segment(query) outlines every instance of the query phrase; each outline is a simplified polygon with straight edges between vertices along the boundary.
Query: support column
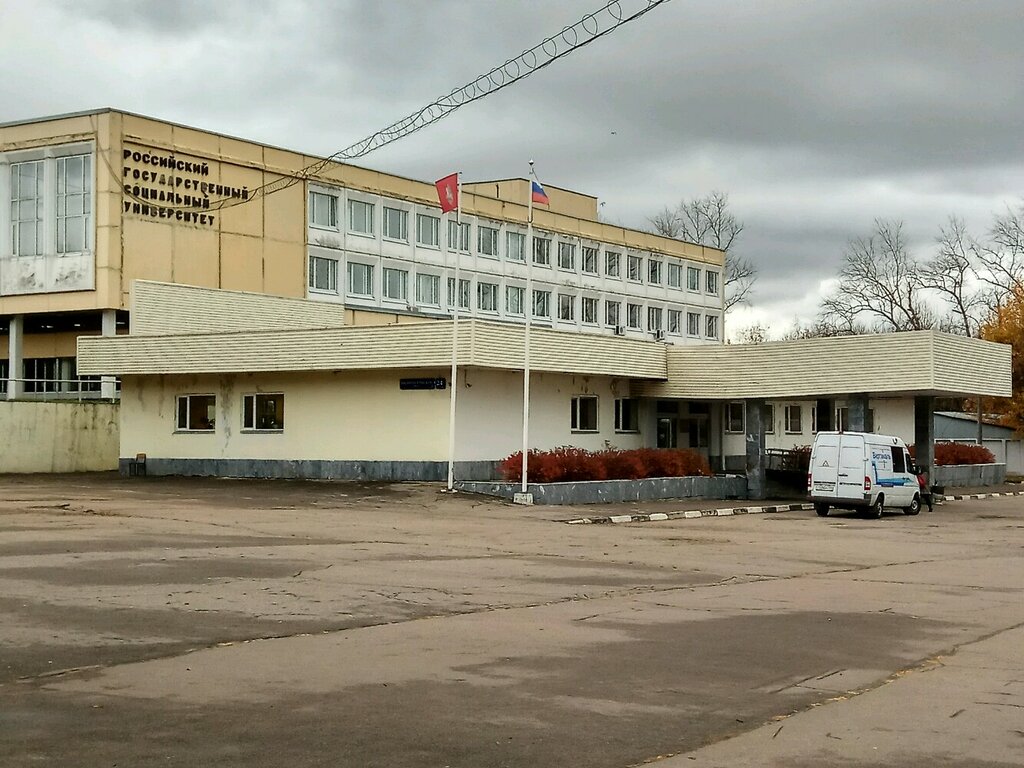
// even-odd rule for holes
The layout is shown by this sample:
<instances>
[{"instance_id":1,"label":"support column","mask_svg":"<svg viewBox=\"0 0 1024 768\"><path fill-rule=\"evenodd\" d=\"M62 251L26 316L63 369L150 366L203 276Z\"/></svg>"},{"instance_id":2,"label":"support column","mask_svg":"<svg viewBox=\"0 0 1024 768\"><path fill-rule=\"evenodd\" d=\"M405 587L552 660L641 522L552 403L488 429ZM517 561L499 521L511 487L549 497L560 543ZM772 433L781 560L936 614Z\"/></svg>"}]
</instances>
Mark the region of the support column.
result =
<instances>
[{"instance_id":1,"label":"support column","mask_svg":"<svg viewBox=\"0 0 1024 768\"><path fill-rule=\"evenodd\" d=\"M928 396L918 396L914 398L915 452L915 461L919 466L927 468L930 478L933 474L934 444L934 397Z\"/></svg>"},{"instance_id":2,"label":"support column","mask_svg":"<svg viewBox=\"0 0 1024 768\"><path fill-rule=\"evenodd\" d=\"M824 399L818 399L815 405L816 411L816 421L817 431L821 432L826 431L833 431L836 429L835 418L835 400L826 398Z\"/></svg>"},{"instance_id":3,"label":"support column","mask_svg":"<svg viewBox=\"0 0 1024 768\"><path fill-rule=\"evenodd\" d=\"M873 430L873 426L871 423L869 407L869 398L867 394L852 395L847 399L847 403L849 416L849 430L853 432L869 432Z\"/></svg>"},{"instance_id":4,"label":"support column","mask_svg":"<svg viewBox=\"0 0 1024 768\"><path fill-rule=\"evenodd\" d=\"M116 310L105 310L102 312L101 325L101 332L104 337L112 336L116 335ZM102 376L100 385L101 393L101 397L105 399L115 399L117 396L115 377L109 376Z\"/></svg>"},{"instance_id":5,"label":"support column","mask_svg":"<svg viewBox=\"0 0 1024 768\"><path fill-rule=\"evenodd\" d=\"M983 424L983 408L981 395L977 395L977 412L976 427L977 431L976 436L976 444L980 446L984 444L983 439L984 439Z\"/></svg>"},{"instance_id":6,"label":"support column","mask_svg":"<svg viewBox=\"0 0 1024 768\"><path fill-rule=\"evenodd\" d=\"M25 385L22 379L24 370L23 355L24 315L16 315L11 318L9 324L9 341L7 395L8 400L18 399L24 395Z\"/></svg>"},{"instance_id":7,"label":"support column","mask_svg":"<svg viewBox=\"0 0 1024 768\"><path fill-rule=\"evenodd\" d=\"M766 495L765 448L765 399L748 399L745 403L746 472L748 488L748 499L764 499Z\"/></svg>"}]
</instances>

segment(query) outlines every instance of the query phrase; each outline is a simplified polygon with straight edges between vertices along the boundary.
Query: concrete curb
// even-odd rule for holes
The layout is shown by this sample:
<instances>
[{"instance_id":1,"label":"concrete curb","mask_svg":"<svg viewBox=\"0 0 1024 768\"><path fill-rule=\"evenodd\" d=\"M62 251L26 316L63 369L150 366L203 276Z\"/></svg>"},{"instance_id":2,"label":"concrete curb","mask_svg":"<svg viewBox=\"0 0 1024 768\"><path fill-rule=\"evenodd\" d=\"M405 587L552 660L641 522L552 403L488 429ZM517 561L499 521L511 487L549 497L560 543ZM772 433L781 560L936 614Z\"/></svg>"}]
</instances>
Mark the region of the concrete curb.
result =
<instances>
[{"instance_id":1,"label":"concrete curb","mask_svg":"<svg viewBox=\"0 0 1024 768\"><path fill-rule=\"evenodd\" d=\"M778 505L679 511L674 512L584 517L562 521L570 525L591 524L607 524L662 521L680 519L691 519L711 517L723 517L748 514L773 513L795 511L809 511L814 509L813 503L794 503ZM1000 492L958 495L946 495L936 498L936 504L950 501L977 500L1000 497L1024 496L1024 491L1017 492Z\"/></svg>"},{"instance_id":2,"label":"concrete curb","mask_svg":"<svg viewBox=\"0 0 1024 768\"><path fill-rule=\"evenodd\" d=\"M812 510L814 505L810 503L796 503L790 504L714 509L678 511L674 512L585 517L563 521L570 525L587 524L608 524L638 522L649 522L679 519L690 519L710 517L722 517L747 514L771 513Z\"/></svg>"}]
</instances>

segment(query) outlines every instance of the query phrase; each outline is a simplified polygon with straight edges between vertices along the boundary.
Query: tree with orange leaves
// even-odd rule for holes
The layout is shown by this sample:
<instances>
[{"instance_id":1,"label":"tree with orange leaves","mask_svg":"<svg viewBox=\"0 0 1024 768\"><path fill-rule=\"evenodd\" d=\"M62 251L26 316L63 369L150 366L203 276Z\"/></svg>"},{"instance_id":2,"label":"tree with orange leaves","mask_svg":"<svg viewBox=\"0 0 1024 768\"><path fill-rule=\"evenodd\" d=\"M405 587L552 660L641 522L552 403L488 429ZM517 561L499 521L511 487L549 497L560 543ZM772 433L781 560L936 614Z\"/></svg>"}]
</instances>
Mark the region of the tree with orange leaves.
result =
<instances>
[{"instance_id":1,"label":"tree with orange leaves","mask_svg":"<svg viewBox=\"0 0 1024 768\"><path fill-rule=\"evenodd\" d=\"M991 341L1009 344L1013 347L1012 374L1012 385L1013 393L1010 398L997 400L992 403L995 409L1002 413L1002 420L1005 425L1014 427L1019 432L1024 432L1024 288L1016 286L993 312L989 318L982 326L980 334L982 338Z\"/></svg>"}]
</instances>

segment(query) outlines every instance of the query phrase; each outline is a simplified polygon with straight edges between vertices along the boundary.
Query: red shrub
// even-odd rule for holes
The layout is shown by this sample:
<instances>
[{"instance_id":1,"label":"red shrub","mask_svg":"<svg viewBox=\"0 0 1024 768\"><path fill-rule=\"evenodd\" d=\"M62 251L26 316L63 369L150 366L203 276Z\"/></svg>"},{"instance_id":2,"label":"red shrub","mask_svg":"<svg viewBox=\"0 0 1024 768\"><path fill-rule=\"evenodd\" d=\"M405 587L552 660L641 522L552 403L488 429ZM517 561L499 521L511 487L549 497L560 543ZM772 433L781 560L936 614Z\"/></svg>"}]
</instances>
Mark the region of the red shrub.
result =
<instances>
[{"instance_id":1,"label":"red shrub","mask_svg":"<svg viewBox=\"0 0 1024 768\"><path fill-rule=\"evenodd\" d=\"M711 472L706 458L694 451L686 449L659 449L611 450L592 452L580 448L565 446L548 451L530 450L528 468L529 479L534 482L580 481L614 479L639 479L649 477L710 476ZM522 453L518 452L501 460L498 468L501 475L506 481L515 482L521 480Z\"/></svg>"},{"instance_id":2,"label":"red shrub","mask_svg":"<svg viewBox=\"0 0 1024 768\"><path fill-rule=\"evenodd\" d=\"M986 447L971 443L940 442L934 444L934 465L961 465L995 463L995 457ZM912 456L916 459L916 445L912 445L907 448Z\"/></svg>"}]
</instances>

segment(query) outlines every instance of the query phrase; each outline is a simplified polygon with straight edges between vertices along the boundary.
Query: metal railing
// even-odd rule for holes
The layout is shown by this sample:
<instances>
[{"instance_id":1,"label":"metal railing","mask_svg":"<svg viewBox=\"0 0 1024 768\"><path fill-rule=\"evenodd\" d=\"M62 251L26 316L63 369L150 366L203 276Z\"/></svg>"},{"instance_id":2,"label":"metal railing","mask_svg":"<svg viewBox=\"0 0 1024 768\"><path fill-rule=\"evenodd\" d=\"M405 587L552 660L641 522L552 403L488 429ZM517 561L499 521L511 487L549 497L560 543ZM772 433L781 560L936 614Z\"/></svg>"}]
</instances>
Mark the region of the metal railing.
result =
<instances>
[{"instance_id":1,"label":"metal railing","mask_svg":"<svg viewBox=\"0 0 1024 768\"><path fill-rule=\"evenodd\" d=\"M71 379L0 377L0 400L7 399L12 388L20 390L14 399L38 401L62 401L69 400L80 401L120 398L120 379L113 378L113 398L105 398L103 392L105 381L100 377L80 377Z\"/></svg>"}]
</instances>

